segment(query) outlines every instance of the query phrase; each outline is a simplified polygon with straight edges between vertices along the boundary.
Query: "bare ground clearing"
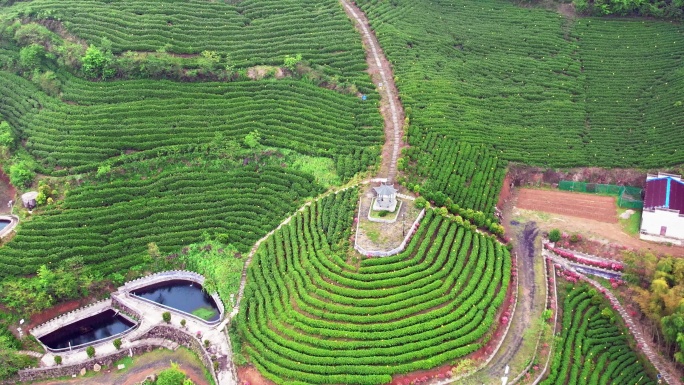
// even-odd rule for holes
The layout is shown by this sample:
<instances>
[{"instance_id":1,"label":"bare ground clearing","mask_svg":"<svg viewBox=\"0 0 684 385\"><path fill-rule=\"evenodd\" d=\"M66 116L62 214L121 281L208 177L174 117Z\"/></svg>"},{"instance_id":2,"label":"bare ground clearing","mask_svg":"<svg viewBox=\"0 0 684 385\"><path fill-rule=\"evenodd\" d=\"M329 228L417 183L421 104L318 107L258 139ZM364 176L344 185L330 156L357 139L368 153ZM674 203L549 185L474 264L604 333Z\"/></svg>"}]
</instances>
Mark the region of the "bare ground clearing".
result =
<instances>
[{"instance_id":1,"label":"bare ground clearing","mask_svg":"<svg viewBox=\"0 0 684 385\"><path fill-rule=\"evenodd\" d=\"M576 232L586 237L606 244L611 243L626 247L631 249L651 252L657 254L663 254L675 256L684 256L684 247L670 246L643 241L636 237L627 234L616 220L610 223L586 218L579 218L575 215L561 214L551 211L524 209L519 205L518 199L520 194L528 189L515 189L504 209L504 225L508 234L511 230L510 219L523 223L529 221L535 221L540 229L547 232L555 228L571 233Z\"/></svg>"},{"instance_id":2,"label":"bare ground clearing","mask_svg":"<svg viewBox=\"0 0 684 385\"><path fill-rule=\"evenodd\" d=\"M618 223L615 197L599 196L600 195L577 193L560 191L527 189L520 189L518 193L517 205L518 208L559 214L594 220L609 223Z\"/></svg>"}]
</instances>

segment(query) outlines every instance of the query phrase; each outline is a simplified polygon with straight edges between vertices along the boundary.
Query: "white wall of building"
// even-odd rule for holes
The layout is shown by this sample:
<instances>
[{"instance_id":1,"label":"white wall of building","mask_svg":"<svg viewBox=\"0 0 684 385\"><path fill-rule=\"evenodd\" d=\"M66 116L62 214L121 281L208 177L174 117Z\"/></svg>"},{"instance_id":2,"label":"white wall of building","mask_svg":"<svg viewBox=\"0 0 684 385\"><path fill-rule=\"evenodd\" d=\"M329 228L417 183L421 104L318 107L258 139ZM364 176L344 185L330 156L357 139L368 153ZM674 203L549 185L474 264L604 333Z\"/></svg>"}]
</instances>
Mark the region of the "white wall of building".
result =
<instances>
[{"instance_id":1,"label":"white wall of building","mask_svg":"<svg viewBox=\"0 0 684 385\"><path fill-rule=\"evenodd\" d=\"M641 232L653 236L660 236L662 226L666 227L665 238L661 241L668 242L668 238L674 238L684 240L684 215L680 215L679 212L663 209L655 209L654 211L644 210L642 214Z\"/></svg>"}]
</instances>

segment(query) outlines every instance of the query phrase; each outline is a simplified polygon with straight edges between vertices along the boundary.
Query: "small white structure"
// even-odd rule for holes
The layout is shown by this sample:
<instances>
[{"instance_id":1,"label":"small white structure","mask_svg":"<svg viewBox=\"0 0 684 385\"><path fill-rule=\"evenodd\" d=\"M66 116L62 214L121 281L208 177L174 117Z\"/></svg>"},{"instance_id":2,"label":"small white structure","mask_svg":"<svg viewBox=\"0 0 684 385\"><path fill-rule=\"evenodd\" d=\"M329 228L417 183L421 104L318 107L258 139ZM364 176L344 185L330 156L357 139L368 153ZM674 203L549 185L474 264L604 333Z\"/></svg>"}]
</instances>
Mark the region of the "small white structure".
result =
<instances>
[{"instance_id":1,"label":"small white structure","mask_svg":"<svg viewBox=\"0 0 684 385\"><path fill-rule=\"evenodd\" d=\"M658 242L665 242L680 245L684 245L684 182L679 175L660 173L656 175L647 175L640 235L641 239Z\"/></svg>"},{"instance_id":2,"label":"small white structure","mask_svg":"<svg viewBox=\"0 0 684 385\"><path fill-rule=\"evenodd\" d=\"M396 208L397 204L396 196L397 190L391 185L382 184L378 187L373 187L376 192L376 197L374 201L373 208L374 211L387 211L394 212Z\"/></svg>"},{"instance_id":3,"label":"small white structure","mask_svg":"<svg viewBox=\"0 0 684 385\"><path fill-rule=\"evenodd\" d=\"M33 191L25 193L21 196L22 202L24 207L30 210L34 209L36 206L36 199L38 195L38 191Z\"/></svg>"}]
</instances>

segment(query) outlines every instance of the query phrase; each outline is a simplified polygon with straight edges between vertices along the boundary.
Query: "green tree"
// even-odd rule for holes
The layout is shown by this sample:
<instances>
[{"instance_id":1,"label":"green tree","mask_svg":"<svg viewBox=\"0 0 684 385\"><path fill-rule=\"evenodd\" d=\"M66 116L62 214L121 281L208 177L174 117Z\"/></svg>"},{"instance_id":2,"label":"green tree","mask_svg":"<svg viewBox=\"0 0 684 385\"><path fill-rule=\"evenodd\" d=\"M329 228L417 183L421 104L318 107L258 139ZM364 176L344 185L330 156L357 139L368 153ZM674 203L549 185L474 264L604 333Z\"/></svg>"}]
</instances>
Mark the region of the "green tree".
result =
<instances>
[{"instance_id":1,"label":"green tree","mask_svg":"<svg viewBox=\"0 0 684 385\"><path fill-rule=\"evenodd\" d=\"M259 134L258 130L254 130L245 136L244 140L245 146L246 144L249 148L254 150L256 148L260 145L261 137L260 132Z\"/></svg>"},{"instance_id":2,"label":"green tree","mask_svg":"<svg viewBox=\"0 0 684 385\"><path fill-rule=\"evenodd\" d=\"M261 144L260 145L261 140L261 136L258 130L254 130L245 136L244 141L245 145L246 145L253 151L255 160L256 160L257 156L257 151Z\"/></svg>"},{"instance_id":3,"label":"green tree","mask_svg":"<svg viewBox=\"0 0 684 385\"><path fill-rule=\"evenodd\" d=\"M675 345L679 351L674 354L675 360L680 363L684 363L684 354L681 353L684 351L684 302L682 300L674 313L661 319L661 326L664 337L667 343Z\"/></svg>"},{"instance_id":4,"label":"green tree","mask_svg":"<svg viewBox=\"0 0 684 385\"><path fill-rule=\"evenodd\" d=\"M26 161L20 161L15 163L10 166L10 182L15 186L22 187L28 187L33 181L35 174L31 168Z\"/></svg>"},{"instance_id":5,"label":"green tree","mask_svg":"<svg viewBox=\"0 0 684 385\"><path fill-rule=\"evenodd\" d=\"M62 84L53 71L48 70L44 72L36 71L32 74L31 80L37 85L46 93L52 96L56 96L60 93Z\"/></svg>"},{"instance_id":6,"label":"green tree","mask_svg":"<svg viewBox=\"0 0 684 385\"><path fill-rule=\"evenodd\" d=\"M185 385L185 381L187 377L185 373L181 371L176 363L171 363L171 368L163 370L158 374L156 385Z\"/></svg>"},{"instance_id":7,"label":"green tree","mask_svg":"<svg viewBox=\"0 0 684 385\"><path fill-rule=\"evenodd\" d=\"M122 344L122 342L120 338L118 338L113 341L114 348L115 347L118 351L121 348Z\"/></svg>"},{"instance_id":8,"label":"green tree","mask_svg":"<svg viewBox=\"0 0 684 385\"><path fill-rule=\"evenodd\" d=\"M52 42L53 39L56 35L45 27L39 24L33 23L28 23L26 24L21 24L17 29L14 36L15 41L21 46L25 46L35 44L45 45Z\"/></svg>"},{"instance_id":9,"label":"green tree","mask_svg":"<svg viewBox=\"0 0 684 385\"><path fill-rule=\"evenodd\" d=\"M162 314L163 321L167 323L170 323L171 319L171 315L170 312L167 311Z\"/></svg>"},{"instance_id":10,"label":"green tree","mask_svg":"<svg viewBox=\"0 0 684 385\"><path fill-rule=\"evenodd\" d=\"M7 122L3 121L0 124L0 145L7 149L9 149L13 146L14 142L14 136L12 132L11 128Z\"/></svg>"},{"instance_id":11,"label":"green tree","mask_svg":"<svg viewBox=\"0 0 684 385\"><path fill-rule=\"evenodd\" d=\"M301 54L297 54L294 56L286 55L285 57L283 66L289 70L293 72L295 71L297 66L302 60L302 56Z\"/></svg>"},{"instance_id":12,"label":"green tree","mask_svg":"<svg viewBox=\"0 0 684 385\"><path fill-rule=\"evenodd\" d=\"M94 79L99 78L106 80L114 75L114 71L111 65L113 59L111 54L107 51L103 51L91 44L86 51L82 59L82 66L84 74L89 77Z\"/></svg>"},{"instance_id":13,"label":"green tree","mask_svg":"<svg viewBox=\"0 0 684 385\"><path fill-rule=\"evenodd\" d=\"M54 356L54 361L56 365L61 365L62 363L62 357L58 355Z\"/></svg>"},{"instance_id":14,"label":"green tree","mask_svg":"<svg viewBox=\"0 0 684 385\"><path fill-rule=\"evenodd\" d=\"M86 350L87 355L89 358L93 358L94 357L96 352L95 353L95 348L92 346L88 346Z\"/></svg>"},{"instance_id":15,"label":"green tree","mask_svg":"<svg viewBox=\"0 0 684 385\"><path fill-rule=\"evenodd\" d=\"M198 65L205 73L210 72L217 68L220 61L221 57L217 52L205 50L201 52L197 60Z\"/></svg>"},{"instance_id":16,"label":"green tree","mask_svg":"<svg viewBox=\"0 0 684 385\"><path fill-rule=\"evenodd\" d=\"M110 173L111 169L111 165L107 164L106 164L98 166L96 174L96 176L98 179L102 179L102 178Z\"/></svg>"},{"instance_id":17,"label":"green tree","mask_svg":"<svg viewBox=\"0 0 684 385\"><path fill-rule=\"evenodd\" d=\"M41 45L35 43L28 46L21 48L19 55L19 64L22 70L31 71L38 68L42 62L45 57L45 48Z\"/></svg>"},{"instance_id":18,"label":"green tree","mask_svg":"<svg viewBox=\"0 0 684 385\"><path fill-rule=\"evenodd\" d=\"M552 229L549 233L548 237L551 242L558 242L561 238L561 233L559 229Z\"/></svg>"}]
</instances>

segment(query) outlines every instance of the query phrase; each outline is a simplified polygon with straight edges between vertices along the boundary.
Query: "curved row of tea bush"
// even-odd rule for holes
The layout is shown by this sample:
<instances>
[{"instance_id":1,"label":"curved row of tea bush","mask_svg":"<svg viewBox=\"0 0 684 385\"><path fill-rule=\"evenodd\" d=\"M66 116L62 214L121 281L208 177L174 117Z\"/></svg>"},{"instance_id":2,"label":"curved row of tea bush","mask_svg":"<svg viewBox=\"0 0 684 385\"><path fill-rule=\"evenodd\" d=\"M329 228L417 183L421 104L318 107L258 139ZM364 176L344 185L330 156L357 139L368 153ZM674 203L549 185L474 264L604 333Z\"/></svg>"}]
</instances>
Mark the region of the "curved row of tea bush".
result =
<instances>
[{"instance_id":1,"label":"curved row of tea bush","mask_svg":"<svg viewBox=\"0 0 684 385\"><path fill-rule=\"evenodd\" d=\"M363 259L359 265L331 249L328 212L338 212L337 217L351 220L355 212L350 200L342 200L343 208L327 196L300 214L261 245L248 271L248 281L238 318L238 327L245 351L255 366L268 378L278 383L296 382L318 384L342 383L349 384L379 384L389 382L393 374L432 368L448 361L462 357L480 348L489 338L488 332L495 323L496 312L503 303L510 279L511 259L505 247L489 238L429 212L404 252L385 259Z\"/></svg>"},{"instance_id":2,"label":"curved row of tea bush","mask_svg":"<svg viewBox=\"0 0 684 385\"><path fill-rule=\"evenodd\" d=\"M57 20L67 32L98 46L106 38L115 53L131 50L152 52L160 50L178 54L197 54L208 49L227 56L225 65L241 68L259 65L282 65L286 55L301 54L304 59L315 65L322 65L327 74L342 77L341 81L368 76L363 73L366 68L365 57L358 35L336 0L249 0L234 2L193 0L189 1L166 1L162 4L149 0L129 2L125 1L63 0L38 0L25 4L17 3L6 12L41 20Z\"/></svg>"},{"instance_id":3,"label":"curved row of tea bush","mask_svg":"<svg viewBox=\"0 0 684 385\"><path fill-rule=\"evenodd\" d=\"M350 176L375 162L383 135L380 117L374 103L297 81L290 80L192 84L145 80L93 83L72 79L66 82L63 97L73 104L62 103L39 92L28 80L0 71L0 113L13 127L19 137L25 140L25 148L51 171L56 167L67 168L67 172L82 172L96 169L102 161L128 152L151 151L207 145L220 135L224 141L233 139L241 144L246 134L259 130L263 145L289 148L301 153L332 158L349 157L356 161L344 163L345 176Z\"/></svg>"},{"instance_id":4,"label":"curved row of tea bush","mask_svg":"<svg viewBox=\"0 0 684 385\"><path fill-rule=\"evenodd\" d=\"M445 206L447 198L461 207L483 212L488 215L493 215L505 175L507 162L501 159L485 145L472 145L430 133L416 146L407 149L410 170L409 183L423 181L420 185L420 192L427 200L434 201L437 206Z\"/></svg>"},{"instance_id":5,"label":"curved row of tea bush","mask_svg":"<svg viewBox=\"0 0 684 385\"><path fill-rule=\"evenodd\" d=\"M644 368L640 360L630 346L624 333L616 324L615 316L602 295L584 285L573 288L566 297L563 304L563 315L561 336L557 342L548 377L540 384L553 385L561 383L575 384L604 385L655 384L656 382Z\"/></svg>"},{"instance_id":6,"label":"curved row of tea bush","mask_svg":"<svg viewBox=\"0 0 684 385\"><path fill-rule=\"evenodd\" d=\"M257 170L250 166L231 170L213 166L181 166L168 168L146 177L124 174L108 182L87 184L70 191L63 203L47 207L44 212L23 223L17 235L0 249L0 277L32 274L42 265L77 258L104 276L141 264L149 243L154 241L162 252L171 252L185 245L202 240L203 234L222 235L227 243L232 243L242 252L247 251L255 241L272 229L290 212L301 205L302 199L318 194L320 190L309 175L274 167L262 167Z\"/></svg>"},{"instance_id":7,"label":"curved row of tea bush","mask_svg":"<svg viewBox=\"0 0 684 385\"><path fill-rule=\"evenodd\" d=\"M430 131L475 144L491 145L502 159L536 165L556 167L585 166L622 167L660 167L684 163L684 137L678 133L684 123L683 28L681 24L658 21L581 18L567 18L558 13L539 8L520 7L512 1L477 0L430 1L426 0L357 0L357 4L366 12L388 59L392 62L401 98L410 121L408 140L411 145L419 145Z\"/></svg>"}]
</instances>

